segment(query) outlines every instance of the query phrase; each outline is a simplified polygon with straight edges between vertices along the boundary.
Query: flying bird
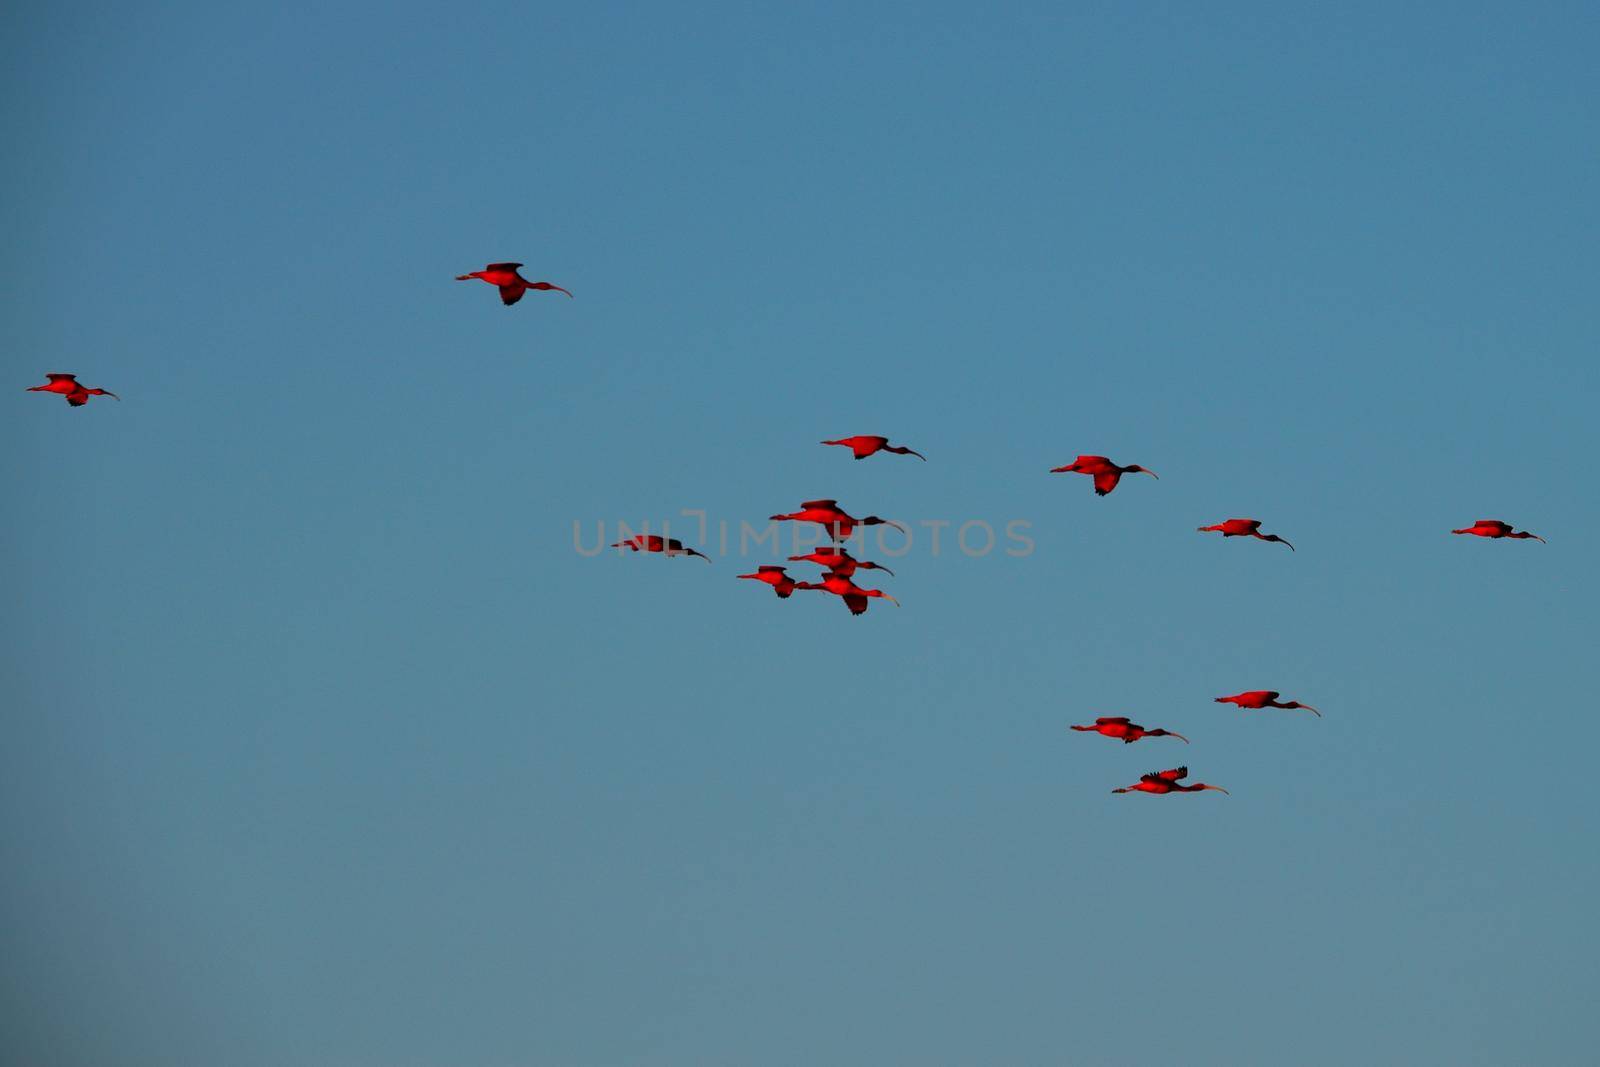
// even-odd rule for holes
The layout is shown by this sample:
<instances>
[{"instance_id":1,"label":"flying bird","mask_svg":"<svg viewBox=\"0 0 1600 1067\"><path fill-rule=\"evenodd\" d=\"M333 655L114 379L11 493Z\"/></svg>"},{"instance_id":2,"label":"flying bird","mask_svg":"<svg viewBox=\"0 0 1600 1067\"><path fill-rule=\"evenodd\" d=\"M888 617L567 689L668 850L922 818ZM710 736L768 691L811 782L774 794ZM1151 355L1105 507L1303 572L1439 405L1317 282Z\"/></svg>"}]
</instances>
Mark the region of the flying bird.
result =
<instances>
[{"instance_id":1,"label":"flying bird","mask_svg":"<svg viewBox=\"0 0 1600 1067\"><path fill-rule=\"evenodd\" d=\"M47 373L48 384L28 388L26 391L38 391L63 395L69 405L76 407L85 406L90 396L102 395L121 400L116 394L99 388L87 388L78 382L74 374L62 373Z\"/></svg>"},{"instance_id":2,"label":"flying bird","mask_svg":"<svg viewBox=\"0 0 1600 1067\"><path fill-rule=\"evenodd\" d=\"M710 562L709 557L691 548L686 547L680 540L672 538L664 538L658 535L640 534L608 546L621 548L625 547L634 552L643 551L653 553L663 553L668 556L684 555L697 556Z\"/></svg>"},{"instance_id":3,"label":"flying bird","mask_svg":"<svg viewBox=\"0 0 1600 1067\"><path fill-rule=\"evenodd\" d=\"M467 280L478 279L497 287L504 304L508 306L517 303L527 290L560 291L571 297L571 293L563 288L544 281L530 282L519 274L520 263L494 263L486 266L483 270L457 276L456 280Z\"/></svg>"},{"instance_id":4,"label":"flying bird","mask_svg":"<svg viewBox=\"0 0 1600 1067\"><path fill-rule=\"evenodd\" d=\"M1132 724L1128 717L1101 717L1096 719L1094 725L1071 725L1071 729L1075 731L1096 732L1104 736L1121 739L1125 743L1131 743L1146 737L1172 736L1188 743L1188 739L1181 734L1163 729L1149 730L1137 724Z\"/></svg>"},{"instance_id":5,"label":"flying bird","mask_svg":"<svg viewBox=\"0 0 1600 1067\"><path fill-rule=\"evenodd\" d=\"M851 614L858 616L867 612L869 598L881 598L889 600L899 606L898 601L888 594L876 589L864 589L855 585L850 579L834 572L828 572L820 583L800 582L795 585L795 589L823 591L842 597Z\"/></svg>"},{"instance_id":6,"label":"flying bird","mask_svg":"<svg viewBox=\"0 0 1600 1067\"><path fill-rule=\"evenodd\" d=\"M1466 534L1481 537L1492 538L1535 539L1547 544L1544 538L1526 531L1514 532L1511 525L1500 520L1486 519L1479 519L1470 527L1450 531L1454 534Z\"/></svg>"},{"instance_id":7,"label":"flying bird","mask_svg":"<svg viewBox=\"0 0 1600 1067\"><path fill-rule=\"evenodd\" d=\"M1198 782L1187 785L1179 784L1180 780L1187 777L1189 769L1185 766L1177 768L1142 775L1140 781L1130 786L1112 790L1113 793L1143 792L1154 794L1166 794L1176 792L1195 792L1207 790L1214 790L1229 793L1225 788Z\"/></svg>"},{"instance_id":8,"label":"flying bird","mask_svg":"<svg viewBox=\"0 0 1600 1067\"><path fill-rule=\"evenodd\" d=\"M1265 541L1283 543L1294 551L1294 547L1291 543L1275 534L1265 535L1259 532L1261 520L1234 518L1221 523L1197 528L1201 532L1221 532L1224 537L1248 536Z\"/></svg>"},{"instance_id":9,"label":"flying bird","mask_svg":"<svg viewBox=\"0 0 1600 1067\"><path fill-rule=\"evenodd\" d=\"M1069 465L1051 469L1051 473L1069 472L1086 474L1093 477L1094 491L1097 496L1105 496L1116 488L1123 474L1136 473L1144 473L1160 479L1154 472L1138 465L1120 466L1103 456L1081 455Z\"/></svg>"},{"instance_id":10,"label":"flying bird","mask_svg":"<svg viewBox=\"0 0 1600 1067\"><path fill-rule=\"evenodd\" d=\"M839 574L844 577L852 577L857 570L880 570L894 577L894 571L874 562L856 561L845 549L838 547L828 547L814 550L808 554L788 557L790 561L805 561L817 563L826 570Z\"/></svg>"},{"instance_id":11,"label":"flying bird","mask_svg":"<svg viewBox=\"0 0 1600 1067\"><path fill-rule=\"evenodd\" d=\"M1214 702L1234 704L1243 709L1261 709L1269 707L1284 709L1300 709L1309 710L1321 718L1320 711L1313 707L1296 701L1282 702L1277 701L1281 694L1277 691L1248 691L1236 695L1214 698Z\"/></svg>"},{"instance_id":12,"label":"flying bird","mask_svg":"<svg viewBox=\"0 0 1600 1067\"><path fill-rule=\"evenodd\" d=\"M741 579L750 579L760 581L770 585L778 598L789 598L798 584L795 580L787 575L783 566L764 565L758 567L757 573L737 575Z\"/></svg>"},{"instance_id":13,"label":"flying bird","mask_svg":"<svg viewBox=\"0 0 1600 1067\"><path fill-rule=\"evenodd\" d=\"M831 499L820 499L801 503L801 510L794 513L769 516L771 521L798 521L818 523L830 531L836 541L848 540L857 526L888 525L905 532L905 528L898 523L875 516L856 519L838 507L837 502Z\"/></svg>"},{"instance_id":14,"label":"flying bird","mask_svg":"<svg viewBox=\"0 0 1600 1067\"><path fill-rule=\"evenodd\" d=\"M907 454L914 455L925 461L925 456L907 447L890 445L886 437L871 435L858 435L841 439L821 441L822 445L842 446L851 448L857 461L881 451L898 454Z\"/></svg>"}]
</instances>

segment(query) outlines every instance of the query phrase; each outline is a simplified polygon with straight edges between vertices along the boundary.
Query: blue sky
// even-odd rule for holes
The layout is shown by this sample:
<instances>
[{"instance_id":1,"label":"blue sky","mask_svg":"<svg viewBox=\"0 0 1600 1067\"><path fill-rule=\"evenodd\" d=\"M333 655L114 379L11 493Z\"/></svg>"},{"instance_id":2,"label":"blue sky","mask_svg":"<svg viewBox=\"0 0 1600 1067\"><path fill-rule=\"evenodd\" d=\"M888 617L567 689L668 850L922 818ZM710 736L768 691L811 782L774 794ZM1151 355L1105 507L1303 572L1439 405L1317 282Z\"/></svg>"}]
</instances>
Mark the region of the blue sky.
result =
<instances>
[{"instance_id":1,"label":"blue sky","mask_svg":"<svg viewBox=\"0 0 1600 1067\"><path fill-rule=\"evenodd\" d=\"M1587 472L1596 449L1597 14L1585 5L1219 5L918 5L120 6L6 13L3 342L11 399L0 432L8 505L0 767L1 1022L11 1062L71 1065L466 1065L1135 1063L1550 1062L1587 1055L1596 957L1592 678L1599 513ZM910 551L881 584L902 600L857 619L817 593L784 602L733 576L771 558L688 560L575 553L573 523L760 519L818 496L905 521L1028 522L1031 554ZM570 289L503 308L488 287L451 278L503 258ZM1232 796L1114 797L1108 790L1180 761ZM1087 451L1158 470L1096 500L1084 478L1045 473ZM1065 727L1118 713L1192 738L1124 746ZM122 394L80 410L21 389L61 370ZM882 432L930 457L854 460L819 439ZM1212 696L1275 687L1326 714L1235 712ZM1260 517L1299 551L1193 532L1235 514ZM1450 537L1477 517L1504 517L1550 544Z\"/></svg>"}]
</instances>

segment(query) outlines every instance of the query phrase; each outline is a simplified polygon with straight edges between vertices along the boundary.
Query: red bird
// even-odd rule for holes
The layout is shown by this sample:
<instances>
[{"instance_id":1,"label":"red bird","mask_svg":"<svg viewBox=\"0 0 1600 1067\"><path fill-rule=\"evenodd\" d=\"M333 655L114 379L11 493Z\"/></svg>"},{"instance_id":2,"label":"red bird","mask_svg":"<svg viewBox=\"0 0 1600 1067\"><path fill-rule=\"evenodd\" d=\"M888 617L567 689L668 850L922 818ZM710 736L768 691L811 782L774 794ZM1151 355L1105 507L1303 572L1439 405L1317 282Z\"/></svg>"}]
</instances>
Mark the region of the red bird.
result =
<instances>
[{"instance_id":1,"label":"red bird","mask_svg":"<svg viewBox=\"0 0 1600 1067\"><path fill-rule=\"evenodd\" d=\"M1104 736L1121 739L1125 743L1131 743L1145 737L1172 736L1188 743L1188 739L1180 734L1163 729L1148 730L1138 724L1132 724L1128 717L1100 717L1091 725L1071 725L1071 730L1078 731L1096 732Z\"/></svg>"},{"instance_id":2,"label":"red bird","mask_svg":"<svg viewBox=\"0 0 1600 1067\"><path fill-rule=\"evenodd\" d=\"M1221 531L1225 537L1247 536L1266 541L1283 543L1294 551L1294 546L1286 540L1276 535L1265 535L1259 532L1260 520L1234 518L1218 524L1196 528L1201 532Z\"/></svg>"},{"instance_id":3,"label":"red bird","mask_svg":"<svg viewBox=\"0 0 1600 1067\"><path fill-rule=\"evenodd\" d=\"M1223 787L1198 782L1187 785L1177 784L1189 774L1187 766L1142 775L1140 781L1130 786L1112 790L1113 793L1143 792L1154 794L1166 794L1176 792L1197 792L1209 789L1229 793Z\"/></svg>"},{"instance_id":4,"label":"red bird","mask_svg":"<svg viewBox=\"0 0 1600 1067\"><path fill-rule=\"evenodd\" d=\"M821 583L800 582L795 585L795 589L823 591L842 597L851 614L858 616L864 614L868 607L868 598L881 598L889 600L899 606L896 599L880 590L859 588L848 578L833 572L828 572Z\"/></svg>"},{"instance_id":5,"label":"red bird","mask_svg":"<svg viewBox=\"0 0 1600 1067\"><path fill-rule=\"evenodd\" d=\"M907 447L890 445L886 437L871 435L858 435L842 439L821 441L825 445L851 447L855 459L860 460L881 451L893 453L914 455L925 461L924 456Z\"/></svg>"},{"instance_id":6,"label":"red bird","mask_svg":"<svg viewBox=\"0 0 1600 1067\"><path fill-rule=\"evenodd\" d=\"M1159 476L1140 465L1120 466L1103 456L1080 455L1074 462L1068 465L1052 469L1050 473L1074 472L1093 476L1095 494L1099 496L1107 495L1116 488L1122 475L1130 473L1146 473L1159 480Z\"/></svg>"},{"instance_id":7,"label":"red bird","mask_svg":"<svg viewBox=\"0 0 1600 1067\"><path fill-rule=\"evenodd\" d=\"M800 511L790 514L773 515L768 518L773 521L801 521L818 523L830 531L836 541L848 540L857 526L888 525L905 532L904 527L897 523L873 515L857 520L838 507L836 501L831 498L802 502Z\"/></svg>"},{"instance_id":8,"label":"red bird","mask_svg":"<svg viewBox=\"0 0 1600 1067\"><path fill-rule=\"evenodd\" d=\"M788 557L790 561L807 561L817 563L825 569L847 578L852 577L857 570L880 570L894 577L893 571L874 562L856 561L844 548L834 547L816 549L808 554Z\"/></svg>"},{"instance_id":9,"label":"red bird","mask_svg":"<svg viewBox=\"0 0 1600 1067\"><path fill-rule=\"evenodd\" d=\"M1214 698L1214 702L1234 704L1243 709L1262 709L1268 707L1284 709L1299 709L1310 710L1320 718L1320 711L1310 706L1296 701L1278 702L1279 691L1249 691L1235 695Z\"/></svg>"},{"instance_id":10,"label":"red bird","mask_svg":"<svg viewBox=\"0 0 1600 1067\"><path fill-rule=\"evenodd\" d=\"M610 547L625 547L634 552L642 551L654 553L663 553L669 556L684 555L697 556L710 562L709 557L691 548L685 547L679 539L665 538L658 535L640 534L629 539L612 544Z\"/></svg>"},{"instance_id":11,"label":"red bird","mask_svg":"<svg viewBox=\"0 0 1600 1067\"><path fill-rule=\"evenodd\" d=\"M504 304L508 306L517 303L527 290L560 291L571 297L571 293L563 288L544 281L530 283L519 274L520 263L491 263L483 270L459 276L455 280L466 280L479 279L497 287Z\"/></svg>"},{"instance_id":12,"label":"red bird","mask_svg":"<svg viewBox=\"0 0 1600 1067\"><path fill-rule=\"evenodd\" d=\"M26 391L39 391L63 395L69 405L76 407L85 406L90 396L101 395L121 400L116 394L99 388L88 388L77 382L74 374L62 373L47 373L48 384L28 388Z\"/></svg>"},{"instance_id":13,"label":"red bird","mask_svg":"<svg viewBox=\"0 0 1600 1067\"><path fill-rule=\"evenodd\" d=\"M741 579L752 579L771 585L778 598L788 598L799 584L785 573L786 568L779 566L759 565L757 573L737 575Z\"/></svg>"},{"instance_id":14,"label":"red bird","mask_svg":"<svg viewBox=\"0 0 1600 1067\"><path fill-rule=\"evenodd\" d=\"M1470 528L1451 530L1453 534L1469 534L1474 536L1490 538L1536 539L1546 543L1544 538L1526 531L1514 532L1511 525L1499 520L1487 519L1479 519Z\"/></svg>"}]
</instances>

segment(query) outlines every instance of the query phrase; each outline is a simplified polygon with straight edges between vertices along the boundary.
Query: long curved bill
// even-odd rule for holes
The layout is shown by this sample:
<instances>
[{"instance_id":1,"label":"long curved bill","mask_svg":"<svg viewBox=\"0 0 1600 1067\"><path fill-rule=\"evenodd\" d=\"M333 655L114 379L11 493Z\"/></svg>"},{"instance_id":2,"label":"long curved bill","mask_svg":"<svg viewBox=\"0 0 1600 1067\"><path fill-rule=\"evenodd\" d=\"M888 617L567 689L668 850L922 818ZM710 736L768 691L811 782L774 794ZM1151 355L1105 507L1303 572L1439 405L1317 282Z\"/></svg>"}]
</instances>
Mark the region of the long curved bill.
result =
<instances>
[{"instance_id":1,"label":"long curved bill","mask_svg":"<svg viewBox=\"0 0 1600 1067\"><path fill-rule=\"evenodd\" d=\"M897 606L901 606L897 599L887 594L883 594L883 599L886 599L893 603Z\"/></svg>"},{"instance_id":2,"label":"long curved bill","mask_svg":"<svg viewBox=\"0 0 1600 1067\"><path fill-rule=\"evenodd\" d=\"M885 520L883 524L892 526L902 532L907 532L904 526L896 522L889 520Z\"/></svg>"},{"instance_id":3,"label":"long curved bill","mask_svg":"<svg viewBox=\"0 0 1600 1067\"><path fill-rule=\"evenodd\" d=\"M1156 474L1156 472L1146 469L1142 469L1139 473L1144 473L1149 475L1159 480L1159 475Z\"/></svg>"},{"instance_id":4,"label":"long curved bill","mask_svg":"<svg viewBox=\"0 0 1600 1067\"><path fill-rule=\"evenodd\" d=\"M1190 743L1188 738L1178 733L1171 731L1167 731L1167 736L1175 737L1187 743Z\"/></svg>"},{"instance_id":5,"label":"long curved bill","mask_svg":"<svg viewBox=\"0 0 1600 1067\"><path fill-rule=\"evenodd\" d=\"M1305 710L1309 710L1319 717L1322 717L1320 711L1313 707L1302 703L1298 706Z\"/></svg>"},{"instance_id":6,"label":"long curved bill","mask_svg":"<svg viewBox=\"0 0 1600 1067\"><path fill-rule=\"evenodd\" d=\"M1226 795L1231 795L1228 790L1219 786L1209 785L1205 788L1222 792Z\"/></svg>"}]
</instances>

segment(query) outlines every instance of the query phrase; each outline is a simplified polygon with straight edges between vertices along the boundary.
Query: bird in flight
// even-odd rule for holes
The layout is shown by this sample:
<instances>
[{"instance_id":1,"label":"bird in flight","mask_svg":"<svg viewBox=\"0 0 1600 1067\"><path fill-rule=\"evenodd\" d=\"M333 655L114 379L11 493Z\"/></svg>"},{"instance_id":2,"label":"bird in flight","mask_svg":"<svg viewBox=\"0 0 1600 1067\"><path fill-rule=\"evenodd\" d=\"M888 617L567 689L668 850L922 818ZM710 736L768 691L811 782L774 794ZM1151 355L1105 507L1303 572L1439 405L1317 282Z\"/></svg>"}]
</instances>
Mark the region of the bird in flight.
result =
<instances>
[{"instance_id":1,"label":"bird in flight","mask_svg":"<svg viewBox=\"0 0 1600 1067\"><path fill-rule=\"evenodd\" d=\"M826 440L819 443L826 445L847 447L852 449L855 459L860 460L881 451L898 454L911 454L925 461L926 457L907 447L890 445L886 437L871 435L857 435L837 440Z\"/></svg>"},{"instance_id":2,"label":"bird in flight","mask_svg":"<svg viewBox=\"0 0 1600 1067\"><path fill-rule=\"evenodd\" d=\"M47 384L28 388L26 391L39 391L63 395L70 406L77 407L85 406L90 396L101 395L121 400L116 394L99 388L87 388L77 381L74 374L64 373L47 373Z\"/></svg>"},{"instance_id":3,"label":"bird in flight","mask_svg":"<svg viewBox=\"0 0 1600 1067\"><path fill-rule=\"evenodd\" d=\"M795 585L795 589L823 591L842 597L851 614L858 616L867 612L869 598L881 598L886 599L899 606L898 601L888 594L876 589L864 589L855 585L850 579L834 572L828 572L820 583L800 582Z\"/></svg>"},{"instance_id":4,"label":"bird in flight","mask_svg":"<svg viewBox=\"0 0 1600 1067\"><path fill-rule=\"evenodd\" d=\"M750 579L760 581L770 585L778 598L789 598L798 584L795 580L787 575L784 566L764 565L759 567L756 573L737 575L741 579Z\"/></svg>"},{"instance_id":5,"label":"bird in flight","mask_svg":"<svg viewBox=\"0 0 1600 1067\"><path fill-rule=\"evenodd\" d=\"M710 562L709 557L691 548L686 547L680 540L673 538L664 538L658 535L638 534L629 539L612 544L610 547L626 548L634 552L642 551L654 553L663 553L668 556L684 555L697 556Z\"/></svg>"},{"instance_id":6,"label":"bird in flight","mask_svg":"<svg viewBox=\"0 0 1600 1067\"><path fill-rule=\"evenodd\" d=\"M1142 775L1140 781L1130 786L1112 790L1113 793L1143 792L1154 794L1166 794L1176 792L1197 792L1209 789L1229 793L1222 787L1198 782L1186 785L1178 783L1188 775L1188 767L1177 768Z\"/></svg>"},{"instance_id":7,"label":"bird in flight","mask_svg":"<svg viewBox=\"0 0 1600 1067\"><path fill-rule=\"evenodd\" d=\"M794 513L769 516L771 521L797 521L818 523L830 531L836 541L848 540L857 526L888 525L905 532L905 528L898 523L875 516L857 519L840 509L834 499L820 499L801 503L801 510Z\"/></svg>"},{"instance_id":8,"label":"bird in flight","mask_svg":"<svg viewBox=\"0 0 1600 1067\"><path fill-rule=\"evenodd\" d=\"M1197 528L1201 532L1220 532L1226 537L1249 536L1260 540L1285 544L1294 552L1294 547L1291 543L1275 534L1263 534L1259 532L1261 524L1260 520L1235 518L1221 523Z\"/></svg>"},{"instance_id":9,"label":"bird in flight","mask_svg":"<svg viewBox=\"0 0 1600 1067\"><path fill-rule=\"evenodd\" d=\"M1131 743L1146 737L1172 736L1188 743L1188 739L1181 734L1163 729L1147 729L1137 724L1132 724L1128 717L1101 717L1096 719L1094 725L1071 725L1071 729L1075 731L1096 732L1104 736L1121 739L1125 743Z\"/></svg>"},{"instance_id":10,"label":"bird in flight","mask_svg":"<svg viewBox=\"0 0 1600 1067\"><path fill-rule=\"evenodd\" d=\"M1092 476L1095 495L1105 496L1116 488L1123 474L1136 473L1144 473L1160 479L1154 472L1138 465L1120 466L1103 456L1080 455L1070 464L1052 469L1050 473L1080 473Z\"/></svg>"},{"instance_id":11,"label":"bird in flight","mask_svg":"<svg viewBox=\"0 0 1600 1067\"><path fill-rule=\"evenodd\" d=\"M825 569L847 578L852 577L857 570L880 570L894 577L895 572L874 562L856 561L845 549L838 547L828 547L814 550L808 554L788 557L790 561L807 561L817 563Z\"/></svg>"},{"instance_id":12,"label":"bird in flight","mask_svg":"<svg viewBox=\"0 0 1600 1067\"><path fill-rule=\"evenodd\" d=\"M455 279L461 281L479 279L497 287L504 304L508 306L517 303L527 290L560 291L571 297L571 293L563 288L544 281L530 282L519 274L520 263L491 263L481 270L459 276Z\"/></svg>"},{"instance_id":13,"label":"bird in flight","mask_svg":"<svg viewBox=\"0 0 1600 1067\"><path fill-rule=\"evenodd\" d=\"M1280 691L1248 691L1236 695L1214 698L1214 702L1235 704L1242 709L1261 709L1269 707L1284 709L1300 709L1309 710L1321 718L1320 711L1313 707L1296 701L1279 702Z\"/></svg>"},{"instance_id":14,"label":"bird in flight","mask_svg":"<svg viewBox=\"0 0 1600 1067\"><path fill-rule=\"evenodd\" d=\"M1526 531L1514 532L1511 525L1500 520L1480 519L1475 522L1473 526L1467 528L1452 530L1452 534L1464 534L1495 539L1503 538L1524 539L1535 539L1547 544L1544 538Z\"/></svg>"}]
</instances>

